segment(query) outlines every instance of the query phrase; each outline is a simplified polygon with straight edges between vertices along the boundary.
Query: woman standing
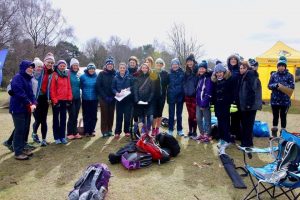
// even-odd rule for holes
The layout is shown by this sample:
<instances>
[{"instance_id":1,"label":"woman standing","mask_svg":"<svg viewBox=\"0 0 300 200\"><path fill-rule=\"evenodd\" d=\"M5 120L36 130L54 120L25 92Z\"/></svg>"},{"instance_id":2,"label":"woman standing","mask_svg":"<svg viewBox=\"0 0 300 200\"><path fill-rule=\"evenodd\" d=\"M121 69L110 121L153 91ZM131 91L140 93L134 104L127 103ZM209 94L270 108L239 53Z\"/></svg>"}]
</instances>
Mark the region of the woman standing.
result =
<instances>
[{"instance_id":1,"label":"woman standing","mask_svg":"<svg viewBox=\"0 0 300 200\"><path fill-rule=\"evenodd\" d=\"M159 129L161 125L162 115L165 103L166 97L166 92L168 84L168 73L164 70L165 64L165 63L162 58L158 58L155 62L155 69L153 73L156 73L157 79L155 82L155 91L153 103L153 114L152 133L153 136L159 134Z\"/></svg>"},{"instance_id":2,"label":"woman standing","mask_svg":"<svg viewBox=\"0 0 300 200\"><path fill-rule=\"evenodd\" d=\"M71 104L68 108L68 112L69 116L67 126L67 138L71 140L74 139L82 139L81 135L77 132L78 116L81 104L80 93L80 80L78 72L79 70L79 62L76 58L72 58L70 62L70 70L69 72L73 98Z\"/></svg>"},{"instance_id":3,"label":"woman standing","mask_svg":"<svg viewBox=\"0 0 300 200\"><path fill-rule=\"evenodd\" d=\"M210 104L212 96L213 90L213 85L211 79L211 73L208 72L207 67L207 63L205 62L201 62L198 66L198 74L199 78L196 90L196 101L197 105L196 110L196 114L197 122L200 134L196 139L201 141L202 142L210 142L212 138L210 137L211 133L211 117Z\"/></svg>"},{"instance_id":4,"label":"woman standing","mask_svg":"<svg viewBox=\"0 0 300 200\"><path fill-rule=\"evenodd\" d=\"M67 144L66 133L66 124L67 108L72 102L73 97L72 96L72 90L70 82L70 78L67 71L66 70L67 64L65 60L59 60L57 64L57 66L51 77L50 94L51 99L52 103L53 115L53 132L56 145L57 144Z\"/></svg>"},{"instance_id":5,"label":"woman standing","mask_svg":"<svg viewBox=\"0 0 300 200\"><path fill-rule=\"evenodd\" d=\"M135 110L136 113L138 117L138 121L143 123L147 129L146 132L148 133L151 129L152 122L153 118L153 113L152 106L151 104L154 96L154 92L155 88L154 82L150 77L150 70L149 66L145 63L141 65L140 69L141 71L134 84L134 101L136 105Z\"/></svg>"},{"instance_id":6,"label":"woman standing","mask_svg":"<svg viewBox=\"0 0 300 200\"><path fill-rule=\"evenodd\" d=\"M180 66L180 62L178 58L174 58L171 62L171 70L169 74L169 83L167 91L167 101L169 105L169 129L168 133L173 136L174 127L174 123L175 109L176 107L177 127L177 134L180 136L184 136L184 134L182 124L182 113L184 101L184 72Z\"/></svg>"},{"instance_id":7,"label":"woman standing","mask_svg":"<svg viewBox=\"0 0 300 200\"><path fill-rule=\"evenodd\" d=\"M279 118L280 115L281 123L281 130L285 129L287 124L287 120L286 119L288 110L291 104L291 100L289 96L281 91L280 89L286 87L284 88L294 89L295 85L294 84L294 78L292 74L288 72L287 65L287 59L283 56L281 56L278 61L277 66L277 72L273 73L270 78L268 86L268 88L272 91L271 96L271 104L273 116L273 126L271 130L272 131L272 135L273 137L277 137Z\"/></svg>"},{"instance_id":8,"label":"woman standing","mask_svg":"<svg viewBox=\"0 0 300 200\"><path fill-rule=\"evenodd\" d=\"M196 62L193 54L192 54L186 58L186 67L184 85L185 101L188 113L188 122L189 130L188 135L189 137L193 137L197 136L196 129L197 129L196 112L196 87L197 83L196 70Z\"/></svg>"},{"instance_id":9,"label":"woman standing","mask_svg":"<svg viewBox=\"0 0 300 200\"><path fill-rule=\"evenodd\" d=\"M82 111L84 127L85 136L89 137L90 136L95 136L94 132L97 120L98 99L97 97L96 86L97 76L95 71L97 67L92 63L88 63L87 67L82 76L80 76L80 84L82 91Z\"/></svg>"},{"instance_id":10,"label":"woman standing","mask_svg":"<svg viewBox=\"0 0 300 200\"><path fill-rule=\"evenodd\" d=\"M109 137L113 135L112 133L112 129L114 117L115 107L115 100L114 95L111 88L113 79L114 79L115 75L114 65L114 61L112 57L108 57L106 60L104 70L100 72L97 78L97 82L96 86L97 92L100 98L101 120L101 130L103 137Z\"/></svg>"},{"instance_id":11,"label":"woman standing","mask_svg":"<svg viewBox=\"0 0 300 200\"><path fill-rule=\"evenodd\" d=\"M33 128L32 137L34 142L39 143L43 146L47 146L48 143L47 143L46 139L48 127L47 124L47 117L49 105L50 95L49 96L50 83L49 79L53 72L53 68L55 60L53 54L49 53L45 56L44 61L44 66L40 76L37 76L38 84L37 93L36 91L37 103L38 101L37 107L34 113L35 122L33 124ZM42 140L41 142L38 136L37 133L39 126L41 126Z\"/></svg>"},{"instance_id":12,"label":"woman standing","mask_svg":"<svg viewBox=\"0 0 300 200\"><path fill-rule=\"evenodd\" d=\"M13 141L13 147L15 154L15 159L20 160L25 160L29 159L29 156L33 156L32 150L24 149L25 145L26 136L29 131L30 125L31 113L34 112L37 103L33 93L31 80L33 74L33 70L35 66L32 62L25 60L20 63L20 70L18 74L14 76L11 82L11 89L13 93L10 100L10 112L12 116L14 124Z\"/></svg>"},{"instance_id":13,"label":"woman standing","mask_svg":"<svg viewBox=\"0 0 300 200\"><path fill-rule=\"evenodd\" d=\"M116 102L116 121L115 138L119 140L120 134L122 133L122 129L123 117L124 119L124 132L126 137L130 137L130 131L129 129L131 116L131 112L133 104L132 93L121 100ZM120 63L119 66L118 71L115 76L112 83L112 90L116 97L121 97L122 95L122 91L132 91L132 79L127 69L126 63Z\"/></svg>"},{"instance_id":14,"label":"woman standing","mask_svg":"<svg viewBox=\"0 0 300 200\"><path fill-rule=\"evenodd\" d=\"M258 79L258 75L256 71L251 70L249 63L246 61L242 61L240 67L240 73L242 76L239 85L239 103L241 111L242 132L241 145L243 147L253 147L253 133L252 135L254 123L257 110L260 110L262 107L261 91L260 83Z\"/></svg>"}]
</instances>

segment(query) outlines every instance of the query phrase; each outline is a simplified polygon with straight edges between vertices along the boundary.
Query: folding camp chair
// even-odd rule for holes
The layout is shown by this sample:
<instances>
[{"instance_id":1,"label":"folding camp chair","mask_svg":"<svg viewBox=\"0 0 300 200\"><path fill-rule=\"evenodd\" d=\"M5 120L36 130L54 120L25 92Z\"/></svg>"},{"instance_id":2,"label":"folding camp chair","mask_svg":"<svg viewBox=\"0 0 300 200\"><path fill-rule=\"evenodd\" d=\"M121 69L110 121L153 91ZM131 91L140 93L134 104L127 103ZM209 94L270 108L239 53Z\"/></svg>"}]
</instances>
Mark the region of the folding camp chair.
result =
<instances>
[{"instance_id":1,"label":"folding camp chair","mask_svg":"<svg viewBox=\"0 0 300 200\"><path fill-rule=\"evenodd\" d=\"M299 151L300 147L300 138L285 131L281 131L281 137L270 140L270 147L262 149L258 148L251 148L239 147L239 149L243 151L244 157L245 168L250 178L253 188L246 196L244 200L255 198L260 199L260 195L266 193L273 199L277 198L284 195L288 199L298 199L300 195L300 192L294 190L300 187L300 169L299 165L300 157ZM261 167L254 167L248 164L247 163L247 155L251 154L253 153L270 153L275 159L274 161ZM277 146L273 146L275 142L279 142ZM263 189L260 192L260 186ZM257 182L254 182L256 178Z\"/></svg>"}]
</instances>

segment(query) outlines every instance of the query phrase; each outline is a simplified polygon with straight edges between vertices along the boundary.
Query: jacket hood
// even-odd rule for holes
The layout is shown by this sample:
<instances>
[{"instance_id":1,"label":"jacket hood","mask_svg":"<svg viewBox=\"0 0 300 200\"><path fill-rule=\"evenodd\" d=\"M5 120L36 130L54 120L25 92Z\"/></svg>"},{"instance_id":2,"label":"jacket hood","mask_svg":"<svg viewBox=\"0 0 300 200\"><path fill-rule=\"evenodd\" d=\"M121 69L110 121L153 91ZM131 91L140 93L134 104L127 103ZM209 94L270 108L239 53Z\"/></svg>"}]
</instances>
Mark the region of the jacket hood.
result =
<instances>
[{"instance_id":1,"label":"jacket hood","mask_svg":"<svg viewBox=\"0 0 300 200\"><path fill-rule=\"evenodd\" d=\"M121 78L125 78L125 77L129 76L129 72L127 69L125 72L125 75L122 77L121 76L119 71L116 72L116 77Z\"/></svg>"},{"instance_id":2,"label":"jacket hood","mask_svg":"<svg viewBox=\"0 0 300 200\"><path fill-rule=\"evenodd\" d=\"M239 67L241 63L240 58L238 55L234 54L230 55L227 59L227 65L229 70L231 71L234 69L232 68ZM236 58L237 60L237 65L236 66L232 66L230 63L230 59L232 58Z\"/></svg>"},{"instance_id":3,"label":"jacket hood","mask_svg":"<svg viewBox=\"0 0 300 200\"><path fill-rule=\"evenodd\" d=\"M20 64L19 66L19 70L20 74L22 74L26 73L26 69L30 67L31 66L33 66L34 69L34 65L35 66L33 62L27 60L23 60Z\"/></svg>"},{"instance_id":4,"label":"jacket hood","mask_svg":"<svg viewBox=\"0 0 300 200\"><path fill-rule=\"evenodd\" d=\"M231 77L231 73L228 69L225 73L224 78L226 80L230 78ZM211 77L212 82L217 82L217 79L215 73L213 73Z\"/></svg>"}]
</instances>

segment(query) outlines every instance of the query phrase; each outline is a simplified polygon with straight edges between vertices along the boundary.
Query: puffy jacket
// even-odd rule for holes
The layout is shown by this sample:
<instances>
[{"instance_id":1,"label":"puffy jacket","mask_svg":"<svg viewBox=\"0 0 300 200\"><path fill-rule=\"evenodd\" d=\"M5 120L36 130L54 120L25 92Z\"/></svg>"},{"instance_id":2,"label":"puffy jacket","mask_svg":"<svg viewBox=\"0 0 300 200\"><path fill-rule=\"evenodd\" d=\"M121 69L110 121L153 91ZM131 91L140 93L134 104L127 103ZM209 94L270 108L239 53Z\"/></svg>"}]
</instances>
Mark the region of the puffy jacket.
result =
<instances>
[{"instance_id":1,"label":"puffy jacket","mask_svg":"<svg viewBox=\"0 0 300 200\"><path fill-rule=\"evenodd\" d=\"M292 89L294 89L295 85L294 84L294 78L292 74L287 71L289 70L285 70L282 72L275 72L271 75L268 86L269 89L272 90L271 97L271 105L277 105L286 106L290 106L291 102L290 97L277 89L278 87L277 88L278 83L282 84L282 85Z\"/></svg>"},{"instance_id":2,"label":"puffy jacket","mask_svg":"<svg viewBox=\"0 0 300 200\"><path fill-rule=\"evenodd\" d=\"M112 82L116 74L115 70L108 70L105 68L104 70L100 72L97 78L96 88L98 96L102 99L105 99L106 97L110 97L114 99L114 94L113 94L111 86L112 86Z\"/></svg>"},{"instance_id":3,"label":"puffy jacket","mask_svg":"<svg viewBox=\"0 0 300 200\"><path fill-rule=\"evenodd\" d=\"M230 106L233 102L233 93L234 91L232 90L234 82L233 81L230 71L226 71L224 78L225 79L219 80L217 80L215 76L216 75L212 75L212 78L211 78L214 85L213 88L213 96L212 103L214 104L215 108L215 113L217 117L224 114L227 115L229 112Z\"/></svg>"},{"instance_id":4,"label":"puffy jacket","mask_svg":"<svg viewBox=\"0 0 300 200\"><path fill-rule=\"evenodd\" d=\"M80 99L80 77L77 70L77 72L76 72L72 70L69 71L71 85L72 91L73 99Z\"/></svg>"},{"instance_id":5,"label":"puffy jacket","mask_svg":"<svg viewBox=\"0 0 300 200\"><path fill-rule=\"evenodd\" d=\"M184 100L184 87L183 89L184 83L184 73L182 69L180 67L179 69L175 71L171 69L170 73L169 74L169 83L167 91L167 101L170 105L170 103L174 103L183 102Z\"/></svg>"},{"instance_id":6,"label":"puffy jacket","mask_svg":"<svg viewBox=\"0 0 300 200\"><path fill-rule=\"evenodd\" d=\"M133 85L133 79L131 75L130 76L128 71L126 71L125 75L122 77L118 71L112 82L112 91L116 96L116 93L120 93L122 89L130 88L131 92L132 93ZM127 96L124 100L132 97L132 94L131 95Z\"/></svg>"},{"instance_id":7,"label":"puffy jacket","mask_svg":"<svg viewBox=\"0 0 300 200\"><path fill-rule=\"evenodd\" d=\"M261 89L261 84L256 71L248 70L242 77L240 80L239 97L240 104L240 108L242 111L251 110L259 110L262 108Z\"/></svg>"},{"instance_id":8,"label":"puffy jacket","mask_svg":"<svg viewBox=\"0 0 300 200\"><path fill-rule=\"evenodd\" d=\"M84 74L80 76L80 86L82 90L82 99L85 100L97 100L96 84L97 78L97 74L95 73L92 75L89 74L87 70L85 70Z\"/></svg>"},{"instance_id":9,"label":"puffy jacket","mask_svg":"<svg viewBox=\"0 0 300 200\"><path fill-rule=\"evenodd\" d=\"M73 97L72 94L72 90L70 82L70 78L66 72L65 71L66 75L62 75L62 73L58 72L58 68L57 71L52 74L49 80L50 82L50 94L51 100L53 104L57 104L59 102L57 101L64 100L71 101Z\"/></svg>"},{"instance_id":10,"label":"puffy jacket","mask_svg":"<svg viewBox=\"0 0 300 200\"><path fill-rule=\"evenodd\" d=\"M11 89L14 93L12 97L11 95L10 102L10 110L9 108L10 113L14 114L19 113L24 113L28 112L27 107L31 105L32 104L36 104L36 100L33 93L32 86L32 81L31 83L32 76L28 75L25 71L28 65L29 61L23 61L20 65L20 69L19 73L14 76L11 82Z\"/></svg>"},{"instance_id":11,"label":"puffy jacket","mask_svg":"<svg viewBox=\"0 0 300 200\"><path fill-rule=\"evenodd\" d=\"M196 93L197 79L196 74L189 70L188 69L185 73L184 88L184 92L185 96L192 97L194 97Z\"/></svg>"},{"instance_id":12,"label":"puffy jacket","mask_svg":"<svg viewBox=\"0 0 300 200\"><path fill-rule=\"evenodd\" d=\"M136 104L139 101L150 102L152 101L154 97L155 87L154 81L150 79L149 74L150 73L145 74L141 73L136 79L134 83L134 100ZM143 84L144 84L143 88L141 88ZM144 85L145 81L147 81L146 84L145 83Z\"/></svg>"},{"instance_id":13,"label":"puffy jacket","mask_svg":"<svg viewBox=\"0 0 300 200\"><path fill-rule=\"evenodd\" d=\"M199 77L199 78L196 90L196 102L199 107L203 108L207 108L210 106L210 102L212 97L213 89L213 84L211 80L211 74L207 73L206 73Z\"/></svg>"}]
</instances>

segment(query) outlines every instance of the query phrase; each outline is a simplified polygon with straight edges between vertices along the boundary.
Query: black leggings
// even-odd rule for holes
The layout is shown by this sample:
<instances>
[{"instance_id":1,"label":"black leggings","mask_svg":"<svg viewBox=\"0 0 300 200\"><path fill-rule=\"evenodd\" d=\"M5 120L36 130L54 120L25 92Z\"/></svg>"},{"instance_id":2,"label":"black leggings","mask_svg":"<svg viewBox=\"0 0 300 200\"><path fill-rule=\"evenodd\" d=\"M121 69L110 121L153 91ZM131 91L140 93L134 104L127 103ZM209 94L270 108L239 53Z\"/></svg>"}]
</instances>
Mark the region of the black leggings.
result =
<instances>
[{"instance_id":1,"label":"black leggings","mask_svg":"<svg viewBox=\"0 0 300 200\"><path fill-rule=\"evenodd\" d=\"M289 106L272 105L271 108L272 106L273 120L273 126L276 127L278 126L279 121L279 117L280 115L281 123L281 128L286 128L287 123L286 116L287 118L287 113L289 109Z\"/></svg>"},{"instance_id":2,"label":"black leggings","mask_svg":"<svg viewBox=\"0 0 300 200\"><path fill-rule=\"evenodd\" d=\"M42 139L46 139L48 127L47 124L47 117L49 104L48 103L48 99L46 95L40 95L37 100L38 104L36 109L34 113L33 114L35 121L33 124L33 132L36 133L40 125L41 125L41 127Z\"/></svg>"}]
</instances>

